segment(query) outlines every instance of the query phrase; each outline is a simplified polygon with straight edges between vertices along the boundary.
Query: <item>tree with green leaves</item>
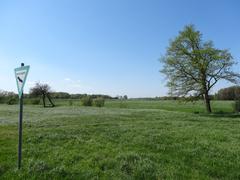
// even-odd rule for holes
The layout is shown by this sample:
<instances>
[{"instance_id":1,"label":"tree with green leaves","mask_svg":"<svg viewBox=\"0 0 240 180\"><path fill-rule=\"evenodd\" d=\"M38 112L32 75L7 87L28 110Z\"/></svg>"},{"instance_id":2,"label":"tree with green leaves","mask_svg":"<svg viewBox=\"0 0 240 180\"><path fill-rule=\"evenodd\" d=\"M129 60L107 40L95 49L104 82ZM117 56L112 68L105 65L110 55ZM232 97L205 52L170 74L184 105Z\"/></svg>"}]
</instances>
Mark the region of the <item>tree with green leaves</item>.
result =
<instances>
[{"instance_id":1,"label":"tree with green leaves","mask_svg":"<svg viewBox=\"0 0 240 180\"><path fill-rule=\"evenodd\" d=\"M232 67L235 63L231 54L228 50L225 49L223 50L215 48L212 41L203 41L202 34L198 31L197 31L193 25L188 25L182 30L176 38L171 41L166 53L161 59L163 66L161 72L165 74L168 80L167 86L168 86L170 90L170 94L178 96L185 96L194 95L199 97L203 97L206 105L207 112L211 113L212 111L210 101L209 92L219 80L223 79L231 82L236 84L239 82L240 74L236 73L232 71Z\"/></svg>"}]
</instances>

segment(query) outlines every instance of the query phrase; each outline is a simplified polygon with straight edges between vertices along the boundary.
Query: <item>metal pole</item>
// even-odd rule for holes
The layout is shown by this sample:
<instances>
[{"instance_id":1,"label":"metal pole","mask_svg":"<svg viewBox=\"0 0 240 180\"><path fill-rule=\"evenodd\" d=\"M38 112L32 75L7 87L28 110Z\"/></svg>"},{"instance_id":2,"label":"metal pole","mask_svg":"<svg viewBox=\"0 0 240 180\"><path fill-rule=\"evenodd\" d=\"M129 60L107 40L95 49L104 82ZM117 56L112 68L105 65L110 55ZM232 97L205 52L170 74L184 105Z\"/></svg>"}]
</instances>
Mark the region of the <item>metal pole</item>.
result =
<instances>
[{"instance_id":1,"label":"metal pole","mask_svg":"<svg viewBox=\"0 0 240 180\"><path fill-rule=\"evenodd\" d=\"M20 106L19 117L19 124L18 128L19 134L18 151L18 169L22 168L21 167L22 151L22 126L23 110L23 93L22 91L22 95L19 101ZM24 66L24 63L21 63L21 66Z\"/></svg>"}]
</instances>

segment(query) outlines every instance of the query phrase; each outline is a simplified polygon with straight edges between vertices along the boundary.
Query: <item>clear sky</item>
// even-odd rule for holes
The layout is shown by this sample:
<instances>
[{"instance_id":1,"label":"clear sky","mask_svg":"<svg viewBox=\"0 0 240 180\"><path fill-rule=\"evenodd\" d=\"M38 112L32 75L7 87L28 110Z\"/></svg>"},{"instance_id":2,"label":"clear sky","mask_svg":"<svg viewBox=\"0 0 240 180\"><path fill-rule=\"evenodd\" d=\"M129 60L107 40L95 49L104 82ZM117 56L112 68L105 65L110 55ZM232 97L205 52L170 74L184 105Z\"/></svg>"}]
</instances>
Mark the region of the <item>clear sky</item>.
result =
<instances>
[{"instance_id":1,"label":"clear sky","mask_svg":"<svg viewBox=\"0 0 240 180\"><path fill-rule=\"evenodd\" d=\"M195 25L203 34L204 39L214 41L216 47L229 49L236 60L240 60L240 1L236 0L120 0L40 0L19 1L5 0L0 0L0 89L17 92L13 70L23 62L31 67L26 88L26 92L37 81L49 83L54 91L66 91L72 93L97 93L108 94L113 96L126 94L130 97L162 96L167 94L166 81L159 71L161 65L158 60L164 54L170 39L175 37L184 26L191 23ZM230 85L224 81L216 86L214 91ZM239 71L239 65L234 68Z\"/></svg>"}]
</instances>

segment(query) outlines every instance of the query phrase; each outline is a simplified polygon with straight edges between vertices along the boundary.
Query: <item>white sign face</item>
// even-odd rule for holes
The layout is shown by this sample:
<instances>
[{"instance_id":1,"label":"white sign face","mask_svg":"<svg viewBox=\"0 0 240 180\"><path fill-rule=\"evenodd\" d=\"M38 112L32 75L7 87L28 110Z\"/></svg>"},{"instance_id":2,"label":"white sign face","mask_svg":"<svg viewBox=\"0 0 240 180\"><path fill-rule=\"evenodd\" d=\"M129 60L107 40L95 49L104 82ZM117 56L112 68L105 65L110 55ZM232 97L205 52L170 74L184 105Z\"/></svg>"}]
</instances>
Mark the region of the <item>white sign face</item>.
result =
<instances>
[{"instance_id":1,"label":"white sign face","mask_svg":"<svg viewBox=\"0 0 240 180\"><path fill-rule=\"evenodd\" d=\"M26 80L29 70L30 66L22 66L24 67L16 68L15 71L15 76L18 90L19 98L21 98L23 91L23 90Z\"/></svg>"}]
</instances>

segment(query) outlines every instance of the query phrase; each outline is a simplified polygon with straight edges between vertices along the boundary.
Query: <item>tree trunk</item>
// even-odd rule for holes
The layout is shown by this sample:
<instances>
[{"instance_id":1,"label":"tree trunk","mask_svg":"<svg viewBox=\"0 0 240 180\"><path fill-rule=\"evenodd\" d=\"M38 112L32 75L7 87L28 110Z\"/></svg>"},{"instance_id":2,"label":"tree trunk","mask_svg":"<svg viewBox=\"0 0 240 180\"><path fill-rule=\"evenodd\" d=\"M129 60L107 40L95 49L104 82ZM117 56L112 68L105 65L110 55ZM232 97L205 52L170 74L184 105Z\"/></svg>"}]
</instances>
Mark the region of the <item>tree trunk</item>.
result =
<instances>
[{"instance_id":1,"label":"tree trunk","mask_svg":"<svg viewBox=\"0 0 240 180\"><path fill-rule=\"evenodd\" d=\"M44 93L42 97L43 99L43 106L46 107L45 99L45 95Z\"/></svg>"},{"instance_id":2,"label":"tree trunk","mask_svg":"<svg viewBox=\"0 0 240 180\"><path fill-rule=\"evenodd\" d=\"M207 112L210 113L212 112L210 101L210 98L208 92L205 92L204 98Z\"/></svg>"},{"instance_id":3,"label":"tree trunk","mask_svg":"<svg viewBox=\"0 0 240 180\"><path fill-rule=\"evenodd\" d=\"M47 97L53 108L55 106L51 99L50 95L48 94L47 93Z\"/></svg>"}]
</instances>

